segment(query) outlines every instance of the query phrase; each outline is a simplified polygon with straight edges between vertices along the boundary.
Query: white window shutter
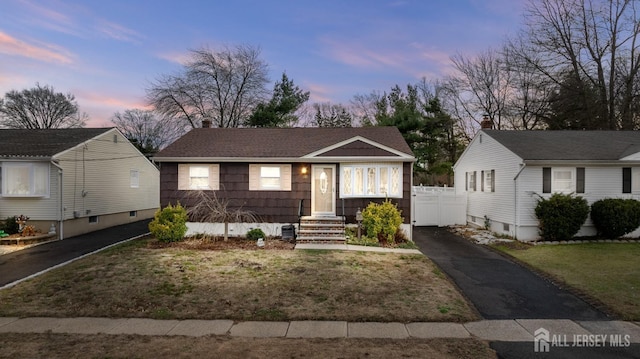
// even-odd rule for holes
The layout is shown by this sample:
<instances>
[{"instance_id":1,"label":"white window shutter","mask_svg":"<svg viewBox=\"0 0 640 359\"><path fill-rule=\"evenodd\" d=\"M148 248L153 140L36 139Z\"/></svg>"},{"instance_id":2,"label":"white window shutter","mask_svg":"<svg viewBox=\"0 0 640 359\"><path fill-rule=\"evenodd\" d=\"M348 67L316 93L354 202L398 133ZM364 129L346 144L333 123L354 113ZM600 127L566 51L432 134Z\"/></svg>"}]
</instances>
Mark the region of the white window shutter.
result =
<instances>
[{"instance_id":1,"label":"white window shutter","mask_svg":"<svg viewBox=\"0 0 640 359\"><path fill-rule=\"evenodd\" d=\"M292 166L289 164L284 164L286 165L281 165L281 174L280 172L281 178L280 177L281 186L281 190L286 191L291 191L292 185Z\"/></svg>"},{"instance_id":2,"label":"white window shutter","mask_svg":"<svg viewBox=\"0 0 640 359\"><path fill-rule=\"evenodd\" d=\"M220 188L220 168L219 164L211 164L209 167L209 186L211 190L219 190Z\"/></svg>"},{"instance_id":3,"label":"white window shutter","mask_svg":"<svg viewBox=\"0 0 640 359\"><path fill-rule=\"evenodd\" d=\"M178 190L188 190L190 189L189 180L189 165L187 164L178 164Z\"/></svg>"},{"instance_id":4,"label":"white window shutter","mask_svg":"<svg viewBox=\"0 0 640 359\"><path fill-rule=\"evenodd\" d=\"M249 164L249 190L251 191L255 191L260 190L260 165L253 164Z\"/></svg>"}]
</instances>

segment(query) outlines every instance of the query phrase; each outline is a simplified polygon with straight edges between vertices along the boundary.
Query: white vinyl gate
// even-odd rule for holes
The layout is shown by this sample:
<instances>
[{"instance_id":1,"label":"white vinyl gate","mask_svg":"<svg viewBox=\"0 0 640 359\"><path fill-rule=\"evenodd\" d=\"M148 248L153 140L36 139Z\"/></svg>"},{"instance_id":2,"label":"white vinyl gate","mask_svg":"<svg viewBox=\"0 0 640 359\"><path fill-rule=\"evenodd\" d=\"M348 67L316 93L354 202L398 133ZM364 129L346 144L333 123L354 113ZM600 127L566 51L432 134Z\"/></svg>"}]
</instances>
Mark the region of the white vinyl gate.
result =
<instances>
[{"instance_id":1,"label":"white vinyl gate","mask_svg":"<svg viewBox=\"0 0 640 359\"><path fill-rule=\"evenodd\" d=\"M467 198L466 194L456 194L454 188L448 187L436 187L414 186L412 196L414 220L413 226L444 226L460 224L466 224L466 216Z\"/></svg>"}]
</instances>

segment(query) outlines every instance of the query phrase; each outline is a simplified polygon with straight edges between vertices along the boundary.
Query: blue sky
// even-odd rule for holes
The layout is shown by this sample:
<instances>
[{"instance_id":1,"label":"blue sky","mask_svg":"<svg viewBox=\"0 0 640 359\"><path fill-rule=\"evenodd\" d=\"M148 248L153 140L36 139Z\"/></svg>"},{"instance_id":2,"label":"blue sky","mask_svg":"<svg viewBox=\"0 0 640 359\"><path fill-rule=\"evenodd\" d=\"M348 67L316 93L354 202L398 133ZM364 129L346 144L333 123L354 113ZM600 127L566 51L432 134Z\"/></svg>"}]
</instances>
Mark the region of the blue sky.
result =
<instances>
[{"instance_id":1,"label":"blue sky","mask_svg":"<svg viewBox=\"0 0 640 359\"><path fill-rule=\"evenodd\" d=\"M145 90L157 76L178 71L189 50L205 46L215 49L224 45L247 44L260 47L263 59L269 66L272 87L284 71L300 87L311 92L311 102L347 103L354 95L389 90L392 86L418 82L419 78L438 79L451 71L450 56L459 53L471 55L501 44L505 37L515 33L521 25L524 0L234 0L227 1L155 0L64 1L60 0L2 0L0 15L0 96L11 90L20 90L33 87L37 83L54 86L56 92L74 93L82 111L90 115L89 127L111 126L110 119L115 112L145 107Z\"/></svg>"}]
</instances>

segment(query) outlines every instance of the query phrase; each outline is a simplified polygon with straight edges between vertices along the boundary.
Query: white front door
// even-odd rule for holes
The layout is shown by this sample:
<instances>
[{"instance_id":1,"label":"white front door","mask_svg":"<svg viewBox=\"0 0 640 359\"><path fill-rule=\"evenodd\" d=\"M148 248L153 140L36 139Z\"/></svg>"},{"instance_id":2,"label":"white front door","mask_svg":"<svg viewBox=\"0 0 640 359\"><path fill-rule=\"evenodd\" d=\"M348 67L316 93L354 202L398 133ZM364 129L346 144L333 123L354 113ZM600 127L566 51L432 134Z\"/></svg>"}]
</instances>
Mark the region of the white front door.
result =
<instances>
[{"instance_id":1,"label":"white front door","mask_svg":"<svg viewBox=\"0 0 640 359\"><path fill-rule=\"evenodd\" d=\"M335 165L312 165L312 178L311 189L312 193L311 200L311 214L315 216L335 216L336 201L335 178Z\"/></svg>"}]
</instances>

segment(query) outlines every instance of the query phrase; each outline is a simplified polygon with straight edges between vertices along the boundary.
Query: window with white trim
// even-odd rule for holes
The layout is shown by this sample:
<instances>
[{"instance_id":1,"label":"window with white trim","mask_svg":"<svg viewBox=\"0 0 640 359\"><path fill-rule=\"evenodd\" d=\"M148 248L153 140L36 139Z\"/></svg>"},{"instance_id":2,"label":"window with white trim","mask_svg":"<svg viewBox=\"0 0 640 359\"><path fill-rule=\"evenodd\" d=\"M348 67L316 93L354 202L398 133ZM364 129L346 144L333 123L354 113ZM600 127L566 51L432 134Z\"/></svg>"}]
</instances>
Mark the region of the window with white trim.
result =
<instances>
[{"instance_id":1,"label":"window with white trim","mask_svg":"<svg viewBox=\"0 0 640 359\"><path fill-rule=\"evenodd\" d=\"M585 167L542 167L543 180L542 182L543 188L543 193L585 193Z\"/></svg>"},{"instance_id":2,"label":"window with white trim","mask_svg":"<svg viewBox=\"0 0 640 359\"><path fill-rule=\"evenodd\" d=\"M139 170L135 169L131 169L130 172L130 187L133 188L139 188L139 181L140 177Z\"/></svg>"},{"instance_id":3,"label":"window with white trim","mask_svg":"<svg viewBox=\"0 0 640 359\"><path fill-rule=\"evenodd\" d=\"M487 171L483 171L483 191L486 192L495 192L495 171L493 170L485 170Z\"/></svg>"},{"instance_id":4,"label":"window with white trim","mask_svg":"<svg viewBox=\"0 0 640 359\"><path fill-rule=\"evenodd\" d=\"M254 191L290 191L291 189L292 168L290 164L249 164L249 190Z\"/></svg>"},{"instance_id":5,"label":"window with white trim","mask_svg":"<svg viewBox=\"0 0 640 359\"><path fill-rule=\"evenodd\" d=\"M552 168L552 192L558 192L569 193L574 191L573 181L574 175L574 170L571 168Z\"/></svg>"},{"instance_id":6,"label":"window with white trim","mask_svg":"<svg viewBox=\"0 0 640 359\"><path fill-rule=\"evenodd\" d=\"M27 162L6 162L2 164L2 195L6 197L49 197L50 193L50 180L49 163Z\"/></svg>"},{"instance_id":7,"label":"window with white trim","mask_svg":"<svg viewBox=\"0 0 640 359\"><path fill-rule=\"evenodd\" d=\"M219 164L209 164L204 163L200 164L178 164L178 190L219 190Z\"/></svg>"},{"instance_id":8,"label":"window with white trim","mask_svg":"<svg viewBox=\"0 0 640 359\"><path fill-rule=\"evenodd\" d=\"M340 198L359 197L380 197L401 198L403 190L402 173L402 164L341 164L340 179L341 187Z\"/></svg>"},{"instance_id":9,"label":"window with white trim","mask_svg":"<svg viewBox=\"0 0 640 359\"><path fill-rule=\"evenodd\" d=\"M467 190L470 191L476 191L476 171L472 171L474 172L467 172Z\"/></svg>"}]
</instances>

